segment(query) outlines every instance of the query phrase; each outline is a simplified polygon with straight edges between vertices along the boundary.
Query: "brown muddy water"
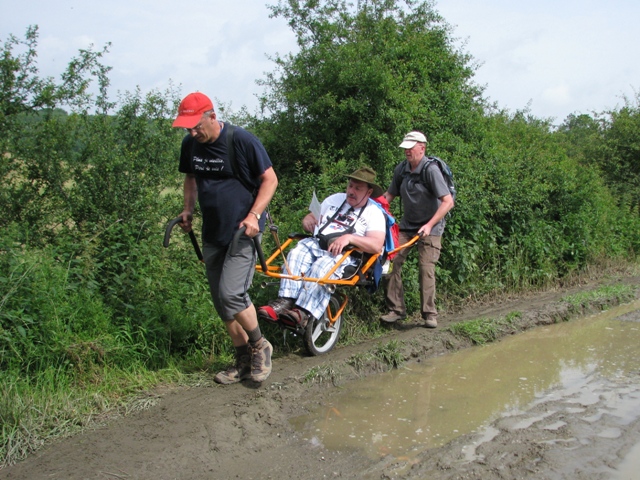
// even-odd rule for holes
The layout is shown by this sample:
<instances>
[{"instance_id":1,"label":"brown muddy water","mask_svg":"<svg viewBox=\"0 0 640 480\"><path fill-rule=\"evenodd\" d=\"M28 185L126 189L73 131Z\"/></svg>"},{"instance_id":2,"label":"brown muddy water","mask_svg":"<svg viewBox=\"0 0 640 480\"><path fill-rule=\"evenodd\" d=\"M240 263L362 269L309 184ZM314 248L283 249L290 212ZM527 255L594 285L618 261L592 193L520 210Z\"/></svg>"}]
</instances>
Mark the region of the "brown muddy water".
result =
<instances>
[{"instance_id":1,"label":"brown muddy water","mask_svg":"<svg viewBox=\"0 0 640 480\"><path fill-rule=\"evenodd\" d=\"M528 410L546 402L566 401L566 413L580 415L588 405L594 405L605 397L607 406L596 415L613 415L622 426L640 418L640 386L636 380L629 382L629 374L640 371L640 301L595 315L522 333L483 347L463 350L349 384L335 395L330 402L307 415L294 419L292 423L306 442L334 451L357 450L375 459L387 456L409 460L424 450L443 445L459 436L474 433L476 440L462 450L469 461L475 459L478 445L491 441L498 432L490 423L499 420L511 430L524 429L555 412L551 406L544 414L527 414ZM640 445L635 445L618 469L619 479L633 478L630 472L640 472ZM619 434L614 427L597 432L600 437L613 438ZM544 428L557 430L564 425L561 421ZM596 417L583 419L588 422L598 421ZM586 443L590 439L576 439Z\"/></svg>"}]
</instances>

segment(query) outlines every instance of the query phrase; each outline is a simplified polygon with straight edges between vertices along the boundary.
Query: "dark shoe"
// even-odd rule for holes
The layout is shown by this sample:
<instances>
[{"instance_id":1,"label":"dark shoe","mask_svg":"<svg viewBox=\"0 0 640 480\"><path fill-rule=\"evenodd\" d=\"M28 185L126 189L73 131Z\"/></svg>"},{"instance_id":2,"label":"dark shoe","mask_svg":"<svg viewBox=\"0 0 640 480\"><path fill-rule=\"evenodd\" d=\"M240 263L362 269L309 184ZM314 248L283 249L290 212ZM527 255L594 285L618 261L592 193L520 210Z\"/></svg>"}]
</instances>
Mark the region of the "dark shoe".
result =
<instances>
[{"instance_id":1,"label":"dark shoe","mask_svg":"<svg viewBox=\"0 0 640 480\"><path fill-rule=\"evenodd\" d=\"M296 327L303 329L305 328L308 322L309 318L309 314L302 309L298 308L292 308L292 309L283 311L280 315L280 321L287 326Z\"/></svg>"},{"instance_id":2,"label":"dark shoe","mask_svg":"<svg viewBox=\"0 0 640 480\"><path fill-rule=\"evenodd\" d=\"M284 311L292 307L293 305L293 299L289 298L277 298L271 302L266 306L260 307L257 312L259 318L268 322L273 323L277 323L279 315Z\"/></svg>"},{"instance_id":3,"label":"dark shoe","mask_svg":"<svg viewBox=\"0 0 640 480\"><path fill-rule=\"evenodd\" d=\"M251 368L250 377L254 382L261 382L267 379L272 370L271 357L273 349L271 344L263 336L252 348Z\"/></svg>"},{"instance_id":4,"label":"dark shoe","mask_svg":"<svg viewBox=\"0 0 640 480\"><path fill-rule=\"evenodd\" d=\"M236 358L236 363L226 370L218 373L214 378L214 382L225 385L237 383L251 377L251 355L243 355Z\"/></svg>"},{"instance_id":5,"label":"dark shoe","mask_svg":"<svg viewBox=\"0 0 640 480\"><path fill-rule=\"evenodd\" d=\"M384 315L383 314L380 318L381 321L385 323L394 323L403 319L406 318L406 315L397 313L397 312L392 311Z\"/></svg>"}]
</instances>

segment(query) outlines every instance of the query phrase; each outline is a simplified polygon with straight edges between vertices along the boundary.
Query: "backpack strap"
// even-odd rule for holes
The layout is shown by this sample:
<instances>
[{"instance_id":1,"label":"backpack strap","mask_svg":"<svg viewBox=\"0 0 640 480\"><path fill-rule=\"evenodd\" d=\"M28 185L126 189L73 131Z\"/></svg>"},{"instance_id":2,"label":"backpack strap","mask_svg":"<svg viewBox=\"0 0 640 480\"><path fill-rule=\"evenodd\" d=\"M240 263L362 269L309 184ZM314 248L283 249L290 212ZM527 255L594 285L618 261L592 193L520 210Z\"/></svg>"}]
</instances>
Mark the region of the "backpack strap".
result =
<instances>
[{"instance_id":1,"label":"backpack strap","mask_svg":"<svg viewBox=\"0 0 640 480\"><path fill-rule=\"evenodd\" d=\"M401 186L404 179L410 174L410 170L409 169L409 173L406 173L408 161L405 159L400 163L401 167L397 167L397 168L401 169L402 173L401 174L397 176L396 185L396 190L400 193Z\"/></svg>"},{"instance_id":2,"label":"backpack strap","mask_svg":"<svg viewBox=\"0 0 640 480\"><path fill-rule=\"evenodd\" d=\"M436 162L434 158L432 157L427 157L427 160L424 165L420 173L420 180L423 185L430 191L433 196L435 194L434 193L430 184L428 181L427 176L427 169L428 169L430 165L434 164Z\"/></svg>"},{"instance_id":3,"label":"backpack strap","mask_svg":"<svg viewBox=\"0 0 640 480\"><path fill-rule=\"evenodd\" d=\"M434 163L438 163L436 157L426 157L427 159L420 172L419 178L421 183L433 194L431 186L428 181L426 172L429 166ZM408 161L406 159L400 163L401 167L397 167L402 169L402 174L397 177L396 184L396 188L399 193L401 186L405 178L411 174L410 167L408 170L407 165Z\"/></svg>"},{"instance_id":4,"label":"backpack strap","mask_svg":"<svg viewBox=\"0 0 640 480\"><path fill-rule=\"evenodd\" d=\"M315 236L319 236L326 227L331 224L340 213L342 209L347 202L347 198L340 206L323 226L319 230ZM344 234L349 234L353 232L358 221L364 210L368 204L368 201L360 210L353 224L348 227L344 232Z\"/></svg>"},{"instance_id":5,"label":"backpack strap","mask_svg":"<svg viewBox=\"0 0 640 480\"><path fill-rule=\"evenodd\" d=\"M225 127L227 130L226 138L227 148L227 153L234 177L251 193L254 198L257 196L257 190L255 186L249 184L244 178L239 175L238 170L238 166L236 160L234 138L235 126L227 123L225 123Z\"/></svg>"},{"instance_id":6,"label":"backpack strap","mask_svg":"<svg viewBox=\"0 0 640 480\"><path fill-rule=\"evenodd\" d=\"M401 185L405 178L411 174L411 170L407 168L408 161L405 159L401 164L402 174L398 176L396 183L396 189L400 192ZM430 190L429 182L428 184L426 173L427 168L434 162L434 157L426 157L427 159L420 172L420 182L426 187Z\"/></svg>"}]
</instances>

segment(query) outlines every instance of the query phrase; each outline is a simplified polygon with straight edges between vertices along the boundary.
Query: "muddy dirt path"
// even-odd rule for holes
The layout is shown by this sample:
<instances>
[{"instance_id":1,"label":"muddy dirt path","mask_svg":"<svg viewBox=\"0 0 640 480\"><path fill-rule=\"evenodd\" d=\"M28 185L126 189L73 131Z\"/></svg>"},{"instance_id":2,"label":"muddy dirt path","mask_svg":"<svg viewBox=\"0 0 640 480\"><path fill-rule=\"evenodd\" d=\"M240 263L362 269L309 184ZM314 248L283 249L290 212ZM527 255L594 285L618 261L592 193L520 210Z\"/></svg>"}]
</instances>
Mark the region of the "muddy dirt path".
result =
<instances>
[{"instance_id":1,"label":"muddy dirt path","mask_svg":"<svg viewBox=\"0 0 640 480\"><path fill-rule=\"evenodd\" d=\"M427 450L409 465L401 459L384 457L374 460L357 451L329 451L302 441L289 420L325 403L343 384L380 371L375 362L355 370L347 361L352 355L370 350L382 340L372 342L338 349L323 357L304 357L296 355L276 359L271 377L260 388L250 385L218 386L212 383L195 387L157 391L149 394L148 403L155 405L141 412L113 420L103 427L53 443L23 462L0 471L0 479L168 479L371 478L451 479L466 478L501 479L578 479L611 478L611 472L640 440L640 422L635 421L623 426L617 425L615 439L596 434L614 428L606 416L591 424L571 415L560 399L537 405L538 411L527 412L527 418L547 418L547 422L531 421L527 428L511 428L518 419L502 419L487 429L479 439L466 434L441 447ZM596 288L604 283L622 282L640 287L640 277L625 276L614 280L604 280L566 289L538 293L442 315L438 330L427 330L410 322L390 332L382 341L397 339L403 342L403 353L409 364L454 350L468 347L443 329L450 323L480 317L501 317L516 310L523 313L509 334L581 315L559 299L565 295ZM587 407L596 412L616 395L633 395L640 378L632 378L606 387L609 392ZM322 383L303 383L302 377L314 366L327 366L333 379ZM475 442L482 444L471 453L467 447ZM562 421L562 425L555 430L548 425ZM570 448L558 448L562 441L570 443Z\"/></svg>"}]
</instances>

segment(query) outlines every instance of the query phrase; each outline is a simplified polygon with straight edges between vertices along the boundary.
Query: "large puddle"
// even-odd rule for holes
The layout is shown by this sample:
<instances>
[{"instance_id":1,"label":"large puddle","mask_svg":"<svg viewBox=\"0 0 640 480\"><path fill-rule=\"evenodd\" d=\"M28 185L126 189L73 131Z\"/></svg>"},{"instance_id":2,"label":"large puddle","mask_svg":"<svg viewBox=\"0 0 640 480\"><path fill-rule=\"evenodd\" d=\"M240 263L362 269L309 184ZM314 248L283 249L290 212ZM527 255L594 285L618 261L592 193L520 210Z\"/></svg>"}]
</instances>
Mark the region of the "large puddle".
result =
<instances>
[{"instance_id":1,"label":"large puddle","mask_svg":"<svg viewBox=\"0 0 640 480\"><path fill-rule=\"evenodd\" d=\"M417 452L443 445L458 436L474 432L481 436L478 442L489 441L496 432L487 425L494 420L514 416L513 429L524 428L538 420L532 417L524 421L513 415L549 398L570 397L575 400L576 408L597 401L602 394L602 382L615 382L640 369L640 302L634 302L597 315L529 331L480 348L468 349L350 384L332 398L331 402L308 415L297 418L292 422L307 442L332 450L358 450L376 458L388 455L398 458L410 458ZM629 422L639 417L638 398L639 385L624 395L616 395L615 414ZM474 452L469 450L466 456L473 459Z\"/></svg>"}]
</instances>

